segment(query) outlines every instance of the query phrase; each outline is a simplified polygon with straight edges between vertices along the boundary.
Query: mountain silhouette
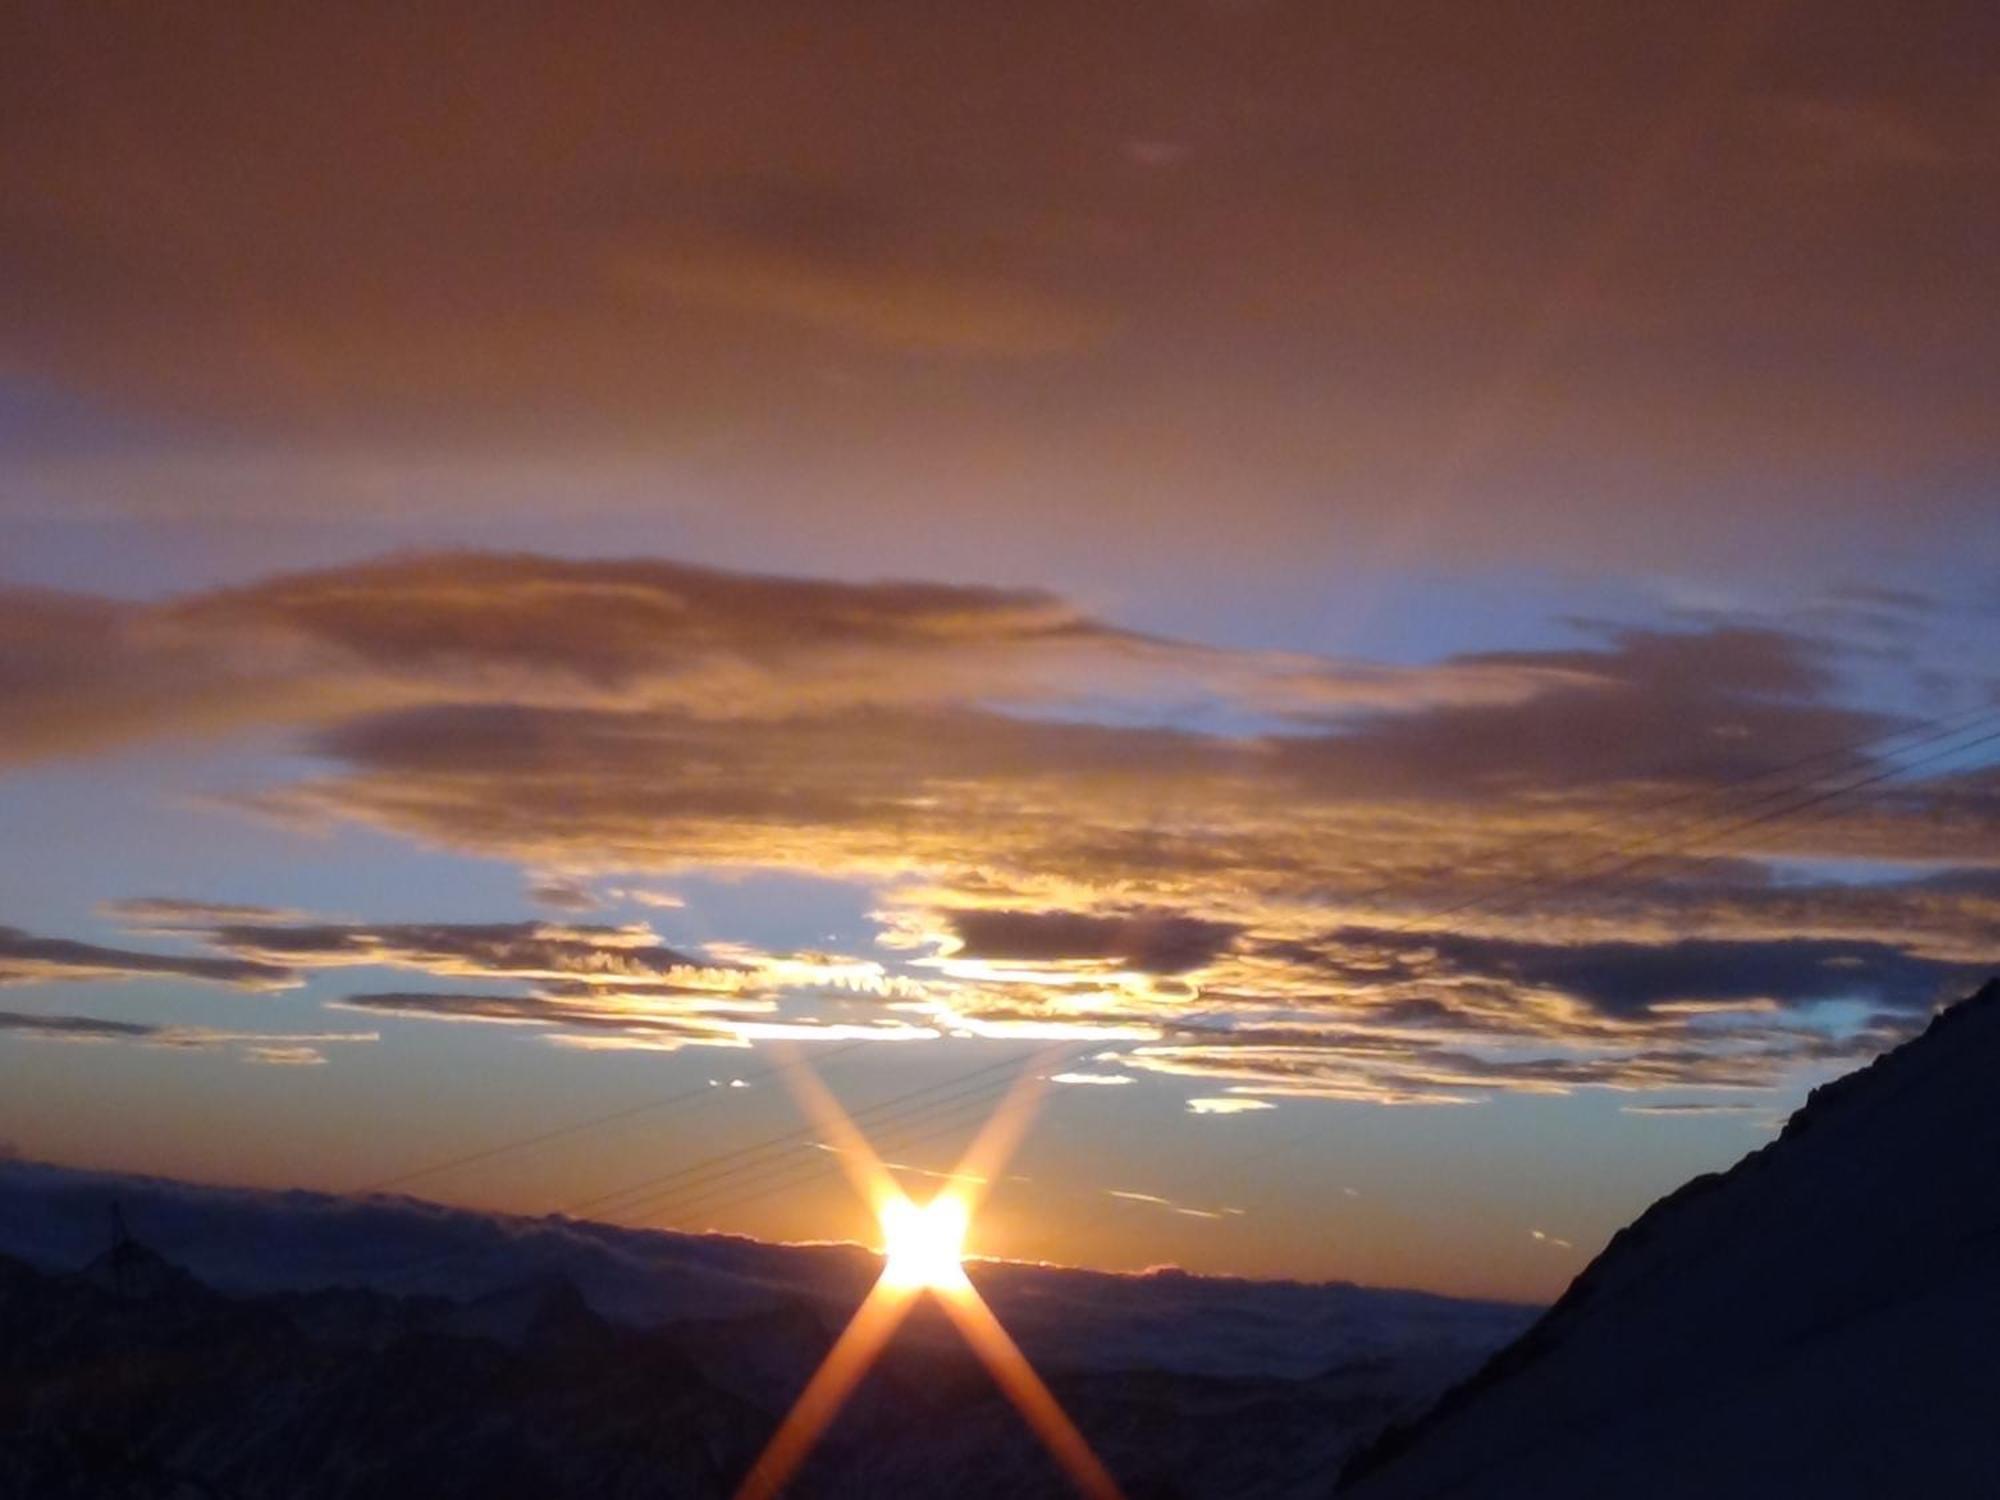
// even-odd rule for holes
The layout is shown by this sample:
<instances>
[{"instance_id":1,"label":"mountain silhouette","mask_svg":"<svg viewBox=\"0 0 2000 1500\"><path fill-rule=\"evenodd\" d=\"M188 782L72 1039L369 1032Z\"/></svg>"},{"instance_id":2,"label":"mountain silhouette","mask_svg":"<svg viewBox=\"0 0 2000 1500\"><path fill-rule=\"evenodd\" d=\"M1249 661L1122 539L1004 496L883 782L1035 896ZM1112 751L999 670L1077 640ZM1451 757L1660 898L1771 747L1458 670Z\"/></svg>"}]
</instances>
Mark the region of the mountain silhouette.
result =
<instances>
[{"instance_id":1,"label":"mountain silhouette","mask_svg":"<svg viewBox=\"0 0 2000 1500\"><path fill-rule=\"evenodd\" d=\"M724 1500L832 1344L846 1309L799 1283L750 1310L636 1326L603 1316L569 1275L545 1269L455 1298L350 1285L223 1292L126 1232L120 1217L111 1247L70 1271L0 1254L0 1500L586 1500ZM1352 1356L1310 1373L1202 1374L1133 1351L1108 1365L1091 1337L1068 1359L1041 1333L1043 1375L1137 1500L1220 1495L1304 1500L1364 1436L1436 1392L1425 1344L1403 1359L1391 1331L1405 1318L1422 1342L1455 1318L1463 1341L1519 1321L1520 1310L1349 1287L1243 1283L1228 1295L1333 1317L1379 1305L1378 1337L1357 1336ZM805 1498L948 1494L972 1499L1069 1495L1069 1486L937 1308L920 1307L791 1489ZM1041 1267L981 1268L995 1288L1027 1281L1048 1297L1075 1283L1178 1309L1192 1293L1187 1278L1105 1278ZM689 1246L740 1263L828 1260L805 1249L720 1239ZM136 1203L213 1192L158 1183L127 1185ZM240 1211L282 1207L295 1196L227 1195Z\"/></svg>"},{"instance_id":2,"label":"mountain silhouette","mask_svg":"<svg viewBox=\"0 0 2000 1500\"><path fill-rule=\"evenodd\" d=\"M1414 1425L1392 1430L1348 1465L1340 1500L1600 1500L1895 1497L2000 1495L2000 1086L2000 980L1936 1015L1926 1031L1862 1069L1817 1089L1774 1141L1723 1173L1696 1178L1654 1205L1618 1235L1538 1322Z\"/></svg>"}]
</instances>

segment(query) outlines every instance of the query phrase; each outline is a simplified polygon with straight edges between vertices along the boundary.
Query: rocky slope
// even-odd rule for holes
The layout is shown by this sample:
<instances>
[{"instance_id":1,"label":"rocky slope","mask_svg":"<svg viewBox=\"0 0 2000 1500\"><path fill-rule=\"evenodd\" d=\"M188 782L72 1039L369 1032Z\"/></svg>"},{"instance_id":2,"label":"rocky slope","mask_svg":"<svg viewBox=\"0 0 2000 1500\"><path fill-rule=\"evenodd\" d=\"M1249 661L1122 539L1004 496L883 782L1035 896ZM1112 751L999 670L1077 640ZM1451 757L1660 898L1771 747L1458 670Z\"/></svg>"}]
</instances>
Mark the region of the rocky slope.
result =
<instances>
[{"instance_id":1,"label":"rocky slope","mask_svg":"<svg viewBox=\"0 0 2000 1500\"><path fill-rule=\"evenodd\" d=\"M2000 1495L2000 1096L2000 980L1938 1015L1923 1034L1864 1068L1816 1091L1775 1141L1725 1173L1694 1179L1624 1229L1537 1324L1413 1427L1394 1432L1350 1465L1341 1500L1566 1500L1570 1497L1871 1497Z\"/></svg>"}]
</instances>

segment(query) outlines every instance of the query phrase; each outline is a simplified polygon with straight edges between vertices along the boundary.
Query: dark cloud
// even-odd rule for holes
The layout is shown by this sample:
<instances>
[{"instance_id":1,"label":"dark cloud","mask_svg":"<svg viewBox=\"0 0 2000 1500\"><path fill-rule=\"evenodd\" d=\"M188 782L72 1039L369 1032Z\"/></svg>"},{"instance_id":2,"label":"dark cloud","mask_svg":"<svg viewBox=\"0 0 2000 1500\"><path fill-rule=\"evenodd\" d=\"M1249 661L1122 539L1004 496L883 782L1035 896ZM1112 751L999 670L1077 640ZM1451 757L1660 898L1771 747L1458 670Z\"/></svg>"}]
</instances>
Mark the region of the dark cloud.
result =
<instances>
[{"instance_id":1,"label":"dark cloud","mask_svg":"<svg viewBox=\"0 0 2000 1500\"><path fill-rule=\"evenodd\" d=\"M381 965L418 969L432 974L561 980L618 985L631 981L680 983L691 989L727 987L733 966L693 957L662 945L648 927L517 922L484 924L424 923L271 925L221 925L203 934L210 944L248 961L306 968Z\"/></svg>"},{"instance_id":2,"label":"dark cloud","mask_svg":"<svg viewBox=\"0 0 2000 1500\"><path fill-rule=\"evenodd\" d=\"M1677 634L1623 632L1597 647L1481 659L1539 676L1540 690L1516 703L1445 702L1237 736L1025 718L959 705L721 721L672 712L446 706L398 711L340 725L317 742L341 770L265 805L368 822L443 845L555 868L748 868L833 871L889 884L884 940L942 978L912 1001L948 1030L1152 1041L1246 1086L1431 1100L1503 1088L1759 1086L1824 1060L1817 1034L1783 1032L1764 1053L1740 1050L1771 1026L1759 1017L1846 999L1911 1014L2000 954L2000 886L1982 865L1857 883L1777 877L1768 859L1988 860L2000 810L1984 771L1915 778L1864 800L1833 796L1812 820L1759 827L1752 848L1720 835L1775 787L1798 798L1883 769L1865 746L1898 723L1833 700L1836 660L1807 638L1725 624ZM1257 1026L1192 1040L1177 1029L1189 1004ZM1271 1023L1287 1016L1312 1023L1275 1043ZM1385 1065L1377 1042L1411 1057Z\"/></svg>"},{"instance_id":3,"label":"dark cloud","mask_svg":"<svg viewBox=\"0 0 2000 1500\"><path fill-rule=\"evenodd\" d=\"M821 997L823 1009L840 1010L843 995L874 1001L910 1000L918 986L889 978L881 963L822 952L769 952L740 944L712 942L698 955L667 947L648 926L541 922L463 923L290 921L276 910L166 897L114 904L114 909L205 944L222 956L184 959L126 953L0 931L0 983L37 978L142 979L170 964L170 972L251 982L279 974L296 986L317 970L381 967L433 979L526 983L529 991L493 993L422 989L367 992L331 1002L335 1007L434 1020L508 1022L544 1028L557 1043L574 1046L670 1049L690 1042L737 1047L756 1037L850 1035L893 1040L931 1037L934 1029L889 1015L868 1014L857 1022L780 1015L777 997L792 991ZM129 1033L173 1045L185 1038L239 1044L248 1059L277 1065L319 1062L297 1038L227 1035L145 1025Z\"/></svg>"},{"instance_id":4,"label":"dark cloud","mask_svg":"<svg viewBox=\"0 0 2000 1500\"><path fill-rule=\"evenodd\" d=\"M1683 633L1622 632L1608 649L1495 654L1475 658L1486 666L1533 667L1568 679L1514 704L1440 705L1437 711L1381 720L1356 733L1283 741L1278 748L1298 776L1328 790L1351 787L1373 793L1489 796L1496 790L1566 789L1608 782L1653 782L1665 785L1710 784L1745 777L1844 742L1868 740L1894 727L1881 717L1823 702L1830 675L1822 647L1803 637L1776 630L1723 626Z\"/></svg>"},{"instance_id":5,"label":"dark cloud","mask_svg":"<svg viewBox=\"0 0 2000 1500\"><path fill-rule=\"evenodd\" d=\"M1101 961L1155 974L1175 975L1211 963L1243 929L1233 924L1208 921L1173 912L1142 912L1118 915L1092 915L1070 912L1031 912L975 909L947 913L945 919L957 943L954 956L1003 962L1058 962Z\"/></svg>"},{"instance_id":6,"label":"dark cloud","mask_svg":"<svg viewBox=\"0 0 2000 1500\"><path fill-rule=\"evenodd\" d=\"M201 642L159 625L144 609L104 599L0 587L0 693L9 707L0 725L0 765L72 755L164 733L225 732L283 720L300 712L290 685L267 681L268 694L254 697L258 674Z\"/></svg>"},{"instance_id":7,"label":"dark cloud","mask_svg":"<svg viewBox=\"0 0 2000 1500\"><path fill-rule=\"evenodd\" d=\"M250 989L271 990L291 987L303 982L296 969L284 963L236 957L185 956L120 949L65 939L40 937L9 927L0 927L0 985L106 979L180 978Z\"/></svg>"},{"instance_id":8,"label":"dark cloud","mask_svg":"<svg viewBox=\"0 0 2000 1500\"><path fill-rule=\"evenodd\" d=\"M575 1049L672 1051L690 1045L741 1047L753 1040L782 1037L855 1038L892 1041L929 1039L936 1034L928 1028L887 1017L869 1017L853 1024L820 1019L786 1020L773 1015L771 1006L748 997L724 1002L680 992L644 988L614 992L587 986L552 986L530 996L418 991L363 992L333 1002L333 1008L422 1020L520 1025L540 1029L550 1042Z\"/></svg>"},{"instance_id":9,"label":"dark cloud","mask_svg":"<svg viewBox=\"0 0 2000 1500\"><path fill-rule=\"evenodd\" d=\"M499 996L407 991L358 993L337 1001L337 1008L420 1019L490 1022L572 1030L614 1032L624 1036L666 1042L697 1041L712 1044L733 1042L736 1035L723 1020L612 1008L542 996Z\"/></svg>"},{"instance_id":10,"label":"dark cloud","mask_svg":"<svg viewBox=\"0 0 2000 1500\"><path fill-rule=\"evenodd\" d=\"M339 1007L401 1015L539 1025L554 1025L562 1007L541 996L453 994L421 991L356 993L340 999Z\"/></svg>"},{"instance_id":11,"label":"dark cloud","mask_svg":"<svg viewBox=\"0 0 2000 1500\"><path fill-rule=\"evenodd\" d=\"M729 656L747 667L779 668L799 654L830 660L841 650L1019 643L1081 636L1138 641L1084 617L1055 596L1039 592L901 582L854 584L729 572L658 560L576 561L540 556L465 553L412 557L296 575L184 599L168 612L178 622L240 634L275 629L399 673L440 668L447 677L491 668L519 674L541 671L615 689Z\"/></svg>"},{"instance_id":12,"label":"dark cloud","mask_svg":"<svg viewBox=\"0 0 2000 1500\"><path fill-rule=\"evenodd\" d=\"M1802 1069L1852 1064L1897 1043L1922 1025L1921 1017L1872 1019L1851 1033L1837 1036L1802 1027L1767 1026L1733 1029L1723 1038L1684 1034L1681 1040L1647 1043L1639 1033L1628 1033L1611 1045L1585 1046L1581 1037L1553 1033L1540 1039L1547 1050L1537 1054L1516 1046L1499 1055L1421 1037L1310 1027L1283 1029L1251 1028L1218 1040L1183 1034L1133 1048L1123 1056L1127 1064L1147 1071L1232 1085L1234 1093L1256 1097L1318 1097L1403 1105L1469 1104L1499 1091L1562 1094L1586 1087L1637 1093L1690 1088L1761 1091Z\"/></svg>"},{"instance_id":13,"label":"dark cloud","mask_svg":"<svg viewBox=\"0 0 2000 1500\"><path fill-rule=\"evenodd\" d=\"M772 519L838 511L865 549L951 497L956 525L987 538L1017 535L1024 512L1109 541L1172 537L1272 548L1335 537L1460 548L1729 557L1748 529L1783 550L1814 543L1819 519L1866 520L1897 538L1977 517L1995 455L1984 379L1999 334L1988 288L2000 126L1977 63L1993 40L1983 9L1949 0L1759 8L1643 0L1610 25L1560 0L1484 15L1433 2L1367 14L1307 5L1026 6L946 17L906 1L864 14L696 5L322 14L245 5L36 11L0 55L0 160L6 365L117 411L245 435L78 458L52 426L25 496L195 507L401 505L440 468L461 470L451 503L486 506L538 464L636 508L691 490ZM282 441L299 457L278 476L266 457Z\"/></svg>"},{"instance_id":14,"label":"dark cloud","mask_svg":"<svg viewBox=\"0 0 2000 1500\"><path fill-rule=\"evenodd\" d=\"M412 558L293 576L144 607L49 593L0 592L0 682L13 706L0 745L11 759L34 759L139 738L321 721L415 701L549 702L572 706L668 703L716 715L792 713L846 703L1061 691L1066 676L1111 657L1144 656L1147 643L1086 620L1052 596L913 584L846 585L735 574L665 563L593 563L469 554ZM1166 651L1185 668L1202 653Z\"/></svg>"},{"instance_id":15,"label":"dark cloud","mask_svg":"<svg viewBox=\"0 0 2000 1500\"><path fill-rule=\"evenodd\" d=\"M522 555L454 553L402 557L275 578L145 605L0 588L0 683L11 709L0 729L0 762L67 756L151 738L344 723L366 713L442 704L683 713L702 720L779 719L866 708L897 709L991 702L1053 705L1142 699L1166 693L1264 714L1313 714L1517 701L1568 679L1567 672L1500 660L1402 668L1288 654L1223 651L1117 630L1051 593L902 582L850 584L722 571L657 560L581 561Z\"/></svg>"},{"instance_id":16,"label":"dark cloud","mask_svg":"<svg viewBox=\"0 0 2000 1500\"><path fill-rule=\"evenodd\" d=\"M1446 933L1352 931L1331 934L1327 948L1365 953L1378 966L1385 953L1402 966L1401 978L1485 979L1505 985L1559 991L1610 1017L1636 1017L1673 1005L1722 1006L1760 1003L1795 1008L1840 999L1894 1009L1924 1011L1977 983L1983 972L1979 965L1940 963L1885 943L1787 939L1754 942L1693 939L1648 943L1626 942L1547 943Z\"/></svg>"},{"instance_id":17,"label":"dark cloud","mask_svg":"<svg viewBox=\"0 0 2000 1500\"><path fill-rule=\"evenodd\" d=\"M542 879L530 885L528 895L538 904L552 909L570 912L582 912L596 909L603 903L590 888L582 883L563 879Z\"/></svg>"},{"instance_id":18,"label":"dark cloud","mask_svg":"<svg viewBox=\"0 0 2000 1500\"><path fill-rule=\"evenodd\" d=\"M0 1030L67 1039L127 1040L158 1037L162 1028L141 1023L125 1022L78 1015L40 1015L0 1011Z\"/></svg>"},{"instance_id":19,"label":"dark cloud","mask_svg":"<svg viewBox=\"0 0 2000 1500\"><path fill-rule=\"evenodd\" d=\"M352 773L266 805L361 816L429 839L548 865L826 864L872 866L977 864L982 851L1043 870L1143 879L1185 871L1327 895L1400 876L1430 900L1559 864L1568 869L1648 833L1673 834L1688 814L1645 819L1647 804L1700 797L1814 757L1790 775L1806 789L1879 769L1864 746L1897 722L1825 701L1805 643L1778 634L1721 630L1667 643L1639 635L1604 651L1547 653L1590 685L1552 687L1513 707L1447 704L1364 718L1321 732L1234 736L1021 718L968 708L832 711L779 724L660 713L493 706L432 706L353 720L320 736L317 747ZM1967 772L1886 788L1875 799L1831 806L1804 831L1775 821L1758 852L1893 857L1987 859L1997 816L1984 773ZM538 783L563 787L559 804L527 792Z\"/></svg>"},{"instance_id":20,"label":"dark cloud","mask_svg":"<svg viewBox=\"0 0 2000 1500\"><path fill-rule=\"evenodd\" d=\"M819 995L853 994L886 1001L902 993L877 963L821 953L774 953L718 942L698 957L664 946L647 925L518 923L222 924L197 930L200 939L238 962L282 962L301 972L358 967L393 969L434 979L527 983L528 993L417 989L364 992L331 1002L337 1008L431 1020L509 1023L544 1028L555 1042L571 1046L673 1048L690 1043L737 1046L759 1036L854 1034L896 1040L932 1032L889 1016L870 1015L855 1025L779 1015L776 997L790 991Z\"/></svg>"}]
</instances>

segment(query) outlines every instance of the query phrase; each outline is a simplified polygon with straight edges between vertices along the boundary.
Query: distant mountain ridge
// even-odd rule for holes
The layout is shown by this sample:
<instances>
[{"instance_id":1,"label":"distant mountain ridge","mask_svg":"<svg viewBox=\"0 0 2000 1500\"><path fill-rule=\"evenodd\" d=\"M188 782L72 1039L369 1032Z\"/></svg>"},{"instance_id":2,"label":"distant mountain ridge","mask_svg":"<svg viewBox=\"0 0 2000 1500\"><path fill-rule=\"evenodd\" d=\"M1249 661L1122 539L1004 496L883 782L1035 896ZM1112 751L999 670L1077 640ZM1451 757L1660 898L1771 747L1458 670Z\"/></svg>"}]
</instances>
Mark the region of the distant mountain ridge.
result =
<instances>
[{"instance_id":1,"label":"distant mountain ridge","mask_svg":"<svg viewBox=\"0 0 2000 1500\"><path fill-rule=\"evenodd\" d=\"M1350 1463L1339 1495L1357 1500L1448 1500L1768 1496L1865 1497L2000 1495L2000 1185L2000 980L1935 1015L1926 1031L1859 1070L1816 1089L1776 1139L1726 1172L1698 1177L1656 1203L1617 1236L1534 1326L1411 1426L1393 1429Z\"/></svg>"},{"instance_id":2,"label":"distant mountain ridge","mask_svg":"<svg viewBox=\"0 0 2000 1500\"><path fill-rule=\"evenodd\" d=\"M219 1187L22 1161L0 1161L0 1252L49 1271L72 1271L105 1249L118 1205L140 1240L218 1291L234 1295L347 1287L466 1301L549 1276L569 1280L592 1309L611 1322L641 1327L813 1308L823 1317L845 1317L879 1272L879 1257L854 1244L789 1245L724 1235L633 1228L556 1216L533 1218L455 1208L414 1199ZM1399 1289L1202 1276L1173 1270L1126 1274L1017 1262L980 1262L974 1275L1029 1355L1107 1371L1149 1367L1190 1375L1307 1378L1362 1356L1390 1361L1410 1385L1438 1388L1524 1328L1538 1309Z\"/></svg>"},{"instance_id":3,"label":"distant mountain ridge","mask_svg":"<svg viewBox=\"0 0 2000 1500\"><path fill-rule=\"evenodd\" d=\"M6 1258L0 1266L0 1495L47 1500L176 1500L325 1495L707 1495L719 1493L759 1440L763 1414L704 1377L668 1340L621 1337L552 1288L543 1288L518 1342L465 1326L467 1305L349 1290L225 1298L152 1253L123 1247L73 1275L51 1275Z\"/></svg>"},{"instance_id":4,"label":"distant mountain ridge","mask_svg":"<svg viewBox=\"0 0 2000 1500\"><path fill-rule=\"evenodd\" d=\"M729 1494L833 1340L834 1327L815 1307L635 1330L598 1318L567 1279L545 1276L464 1302L342 1288L228 1298L129 1240L75 1273L53 1274L0 1258L0 1495L38 1500L308 1500L350 1497L717 1500ZM1360 1437L1415 1398L1388 1361L1368 1356L1309 1380L1201 1377L1144 1368L1108 1374L1051 1365L1044 1373L1136 1496L1299 1496ZM920 1311L918 1337L898 1341L793 1489L800 1497L943 1493L979 1497L1067 1495L1068 1487L971 1357Z\"/></svg>"},{"instance_id":5,"label":"distant mountain ridge","mask_svg":"<svg viewBox=\"0 0 2000 1500\"><path fill-rule=\"evenodd\" d=\"M0 1165L0 1498L139 1500L514 1500L722 1500L827 1351L879 1261L855 1247L802 1247L480 1215L412 1202L224 1190L15 1163ZM1354 1446L1392 1416L1415 1408L1527 1322L1533 1310L1350 1286L1239 1282L1174 1274L1130 1277L990 1263L971 1271L1134 1500L1205 1496L1305 1500ZM1068 1486L949 1326L921 1308L793 1489L803 1499L949 1494L971 1500L1068 1495Z\"/></svg>"}]
</instances>

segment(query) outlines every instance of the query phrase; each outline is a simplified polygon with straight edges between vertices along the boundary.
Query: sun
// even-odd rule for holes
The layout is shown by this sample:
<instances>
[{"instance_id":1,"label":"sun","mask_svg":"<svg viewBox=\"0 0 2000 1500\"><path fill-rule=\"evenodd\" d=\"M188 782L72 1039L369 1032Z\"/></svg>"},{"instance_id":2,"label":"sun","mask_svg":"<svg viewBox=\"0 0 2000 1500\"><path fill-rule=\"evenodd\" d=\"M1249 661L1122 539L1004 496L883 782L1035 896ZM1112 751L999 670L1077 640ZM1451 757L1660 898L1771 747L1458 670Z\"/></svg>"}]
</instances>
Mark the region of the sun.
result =
<instances>
[{"instance_id":1,"label":"sun","mask_svg":"<svg viewBox=\"0 0 2000 1500\"><path fill-rule=\"evenodd\" d=\"M950 1292L968 1284L962 1264L964 1242L969 1223L969 1206L957 1196L945 1193L920 1206L901 1194L886 1197L878 1209L887 1254L881 1282L890 1287Z\"/></svg>"},{"instance_id":2,"label":"sun","mask_svg":"<svg viewBox=\"0 0 2000 1500\"><path fill-rule=\"evenodd\" d=\"M997 1318L963 1268L964 1245L973 1213L1029 1124L1046 1070L1031 1063L988 1119L948 1180L959 1185L921 1205L909 1199L837 1100L802 1061L794 1059L784 1075L809 1116L823 1129L864 1200L873 1204L884 1235L885 1261L883 1271L804 1387L736 1491L736 1500L776 1500L913 1307L928 1294L952 1321L1030 1426L1088 1500L1121 1500L1119 1487Z\"/></svg>"}]
</instances>

